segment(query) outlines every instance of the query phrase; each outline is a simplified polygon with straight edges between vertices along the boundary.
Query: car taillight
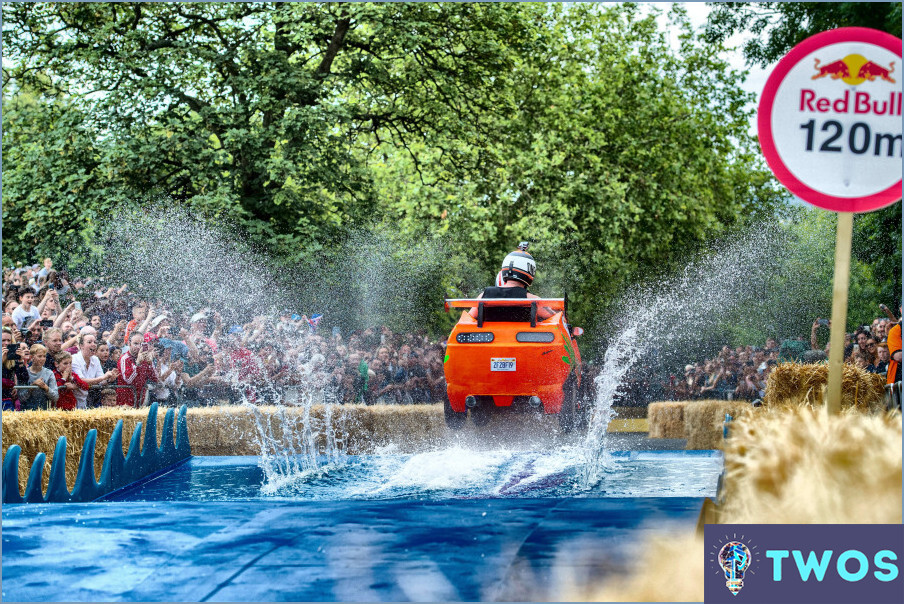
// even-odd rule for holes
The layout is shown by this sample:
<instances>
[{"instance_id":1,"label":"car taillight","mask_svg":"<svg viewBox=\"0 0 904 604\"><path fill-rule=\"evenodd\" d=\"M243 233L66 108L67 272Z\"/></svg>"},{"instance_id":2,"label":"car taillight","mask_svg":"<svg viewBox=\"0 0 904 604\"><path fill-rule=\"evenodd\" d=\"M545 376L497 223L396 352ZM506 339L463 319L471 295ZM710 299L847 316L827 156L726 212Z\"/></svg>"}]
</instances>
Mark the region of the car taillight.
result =
<instances>
[{"instance_id":1,"label":"car taillight","mask_svg":"<svg viewBox=\"0 0 904 604\"><path fill-rule=\"evenodd\" d=\"M459 343L488 343L494 341L494 334L491 332L467 332L465 333L460 333L456 335L456 341Z\"/></svg>"},{"instance_id":2,"label":"car taillight","mask_svg":"<svg viewBox=\"0 0 904 604\"><path fill-rule=\"evenodd\" d=\"M518 332L515 339L519 342L534 343L548 343L554 341L554 333L550 332Z\"/></svg>"}]
</instances>

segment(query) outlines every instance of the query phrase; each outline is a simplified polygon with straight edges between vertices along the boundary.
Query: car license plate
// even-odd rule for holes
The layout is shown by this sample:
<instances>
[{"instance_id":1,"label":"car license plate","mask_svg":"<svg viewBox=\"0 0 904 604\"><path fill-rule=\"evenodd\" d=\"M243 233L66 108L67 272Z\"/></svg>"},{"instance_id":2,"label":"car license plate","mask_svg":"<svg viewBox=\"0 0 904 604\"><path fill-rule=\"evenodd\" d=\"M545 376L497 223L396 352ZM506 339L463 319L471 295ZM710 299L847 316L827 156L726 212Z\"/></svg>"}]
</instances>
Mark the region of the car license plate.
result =
<instances>
[{"instance_id":1,"label":"car license plate","mask_svg":"<svg viewBox=\"0 0 904 604\"><path fill-rule=\"evenodd\" d=\"M491 371L516 371L516 358L491 358Z\"/></svg>"}]
</instances>

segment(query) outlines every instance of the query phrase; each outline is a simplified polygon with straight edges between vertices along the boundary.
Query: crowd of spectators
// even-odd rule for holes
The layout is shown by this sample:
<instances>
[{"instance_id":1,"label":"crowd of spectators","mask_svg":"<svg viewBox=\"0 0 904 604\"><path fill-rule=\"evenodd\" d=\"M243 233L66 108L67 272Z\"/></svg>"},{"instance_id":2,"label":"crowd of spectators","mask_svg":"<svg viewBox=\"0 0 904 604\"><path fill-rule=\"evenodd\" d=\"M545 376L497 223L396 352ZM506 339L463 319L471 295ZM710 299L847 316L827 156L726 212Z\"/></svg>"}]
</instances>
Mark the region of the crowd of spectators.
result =
<instances>
[{"instance_id":1,"label":"crowd of spectators","mask_svg":"<svg viewBox=\"0 0 904 604\"><path fill-rule=\"evenodd\" d=\"M830 320L818 318L813 322L809 344L803 338L787 339L779 343L774 339L768 339L763 347L749 346L733 348L725 345L715 358L684 366L684 376L672 378L666 390L669 397L674 400L715 399L733 399L750 400L761 399L765 394L767 380L773 368L780 362L825 363L828 359L831 344L820 345L820 340L829 334ZM894 323L890 317L879 317L870 324L858 327L853 333L845 333L843 362L853 364L868 372L879 374L886 379L890 360L888 334Z\"/></svg>"},{"instance_id":2,"label":"crowd of spectators","mask_svg":"<svg viewBox=\"0 0 904 604\"><path fill-rule=\"evenodd\" d=\"M225 322L219 311L209 307L179 312L164 302L146 300L129 292L127 287L99 287L89 279L74 279L46 258L42 265L3 270L3 409L83 408L142 404L148 401L202 405L235 402L269 403L312 395L343 404L408 404L441 402L446 396L443 362L446 341L432 341L423 333L398 334L384 326L355 331L344 336L336 327L329 333L318 329L317 321L286 311L269 315L247 316L243 322ZM829 320L815 320L809 344L801 338L778 341L769 338L764 346L724 347L715 358L684 366L684 376L671 376L667 383L655 383L653 368L644 369L642 383L626 385L616 396L616 404L649 403L652 385L656 386L655 398L686 400L712 398L753 400L763 397L770 372L780 361L826 362L830 345L819 346L820 330L828 334ZM846 335L844 360L874 373L884 374L889 368L888 332L894 323L888 318L878 318L870 324ZM602 368L590 362L585 364L581 396L593 397L594 379Z\"/></svg>"},{"instance_id":3,"label":"crowd of spectators","mask_svg":"<svg viewBox=\"0 0 904 604\"><path fill-rule=\"evenodd\" d=\"M684 368L684 375L671 380L667 390L671 398L678 400L713 399L741 399L752 400L763 397L769 374L779 361L780 353L778 343L773 339L769 339L762 348L751 346L732 348L725 345L715 357L695 364L687 364Z\"/></svg>"},{"instance_id":4,"label":"crowd of spectators","mask_svg":"<svg viewBox=\"0 0 904 604\"><path fill-rule=\"evenodd\" d=\"M233 402L272 403L290 393L293 401L311 392L338 403L391 404L429 403L442 401L446 394L443 364L445 341L432 341L423 333L398 334L384 326L355 331L344 336L336 329L329 333L319 331L316 321L288 312L246 317L246 321L226 325L219 311L208 307L180 313L162 301L148 301L131 294L126 286L98 288L89 280L71 278L65 271L54 271L51 258L45 264L3 271L3 409L42 409L51 406L66 409L139 404L149 400L171 405L181 401L200 405Z\"/></svg>"}]
</instances>

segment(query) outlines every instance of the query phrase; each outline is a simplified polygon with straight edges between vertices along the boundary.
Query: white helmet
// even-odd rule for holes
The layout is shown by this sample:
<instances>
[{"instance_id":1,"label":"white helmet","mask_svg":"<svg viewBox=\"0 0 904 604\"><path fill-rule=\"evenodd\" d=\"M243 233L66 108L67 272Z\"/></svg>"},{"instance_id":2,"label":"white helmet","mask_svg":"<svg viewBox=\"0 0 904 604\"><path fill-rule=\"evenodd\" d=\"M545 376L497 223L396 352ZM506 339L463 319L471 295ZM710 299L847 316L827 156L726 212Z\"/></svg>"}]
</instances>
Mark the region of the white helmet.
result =
<instances>
[{"instance_id":1,"label":"white helmet","mask_svg":"<svg viewBox=\"0 0 904 604\"><path fill-rule=\"evenodd\" d=\"M501 274L503 281L510 279L516 280L522 283L528 288L531 284L536 272L536 263L532 256L527 252L528 243L524 242L519 247L519 249L508 254L503 261L502 265Z\"/></svg>"}]
</instances>

